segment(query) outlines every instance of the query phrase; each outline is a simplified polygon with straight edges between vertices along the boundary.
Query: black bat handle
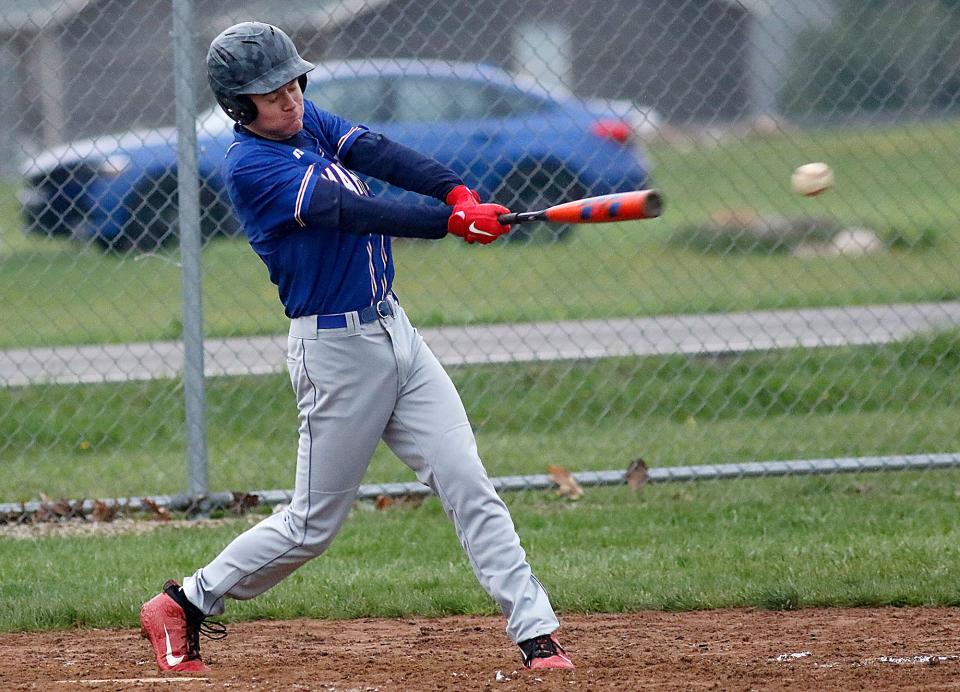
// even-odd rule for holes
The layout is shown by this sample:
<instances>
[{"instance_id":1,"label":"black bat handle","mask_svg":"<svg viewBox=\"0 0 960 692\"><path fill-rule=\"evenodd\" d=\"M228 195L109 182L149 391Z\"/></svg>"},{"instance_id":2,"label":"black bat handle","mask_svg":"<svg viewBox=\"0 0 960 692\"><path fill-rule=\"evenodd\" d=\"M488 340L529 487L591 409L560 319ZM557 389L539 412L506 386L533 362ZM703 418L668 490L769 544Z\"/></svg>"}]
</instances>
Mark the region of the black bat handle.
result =
<instances>
[{"instance_id":1,"label":"black bat handle","mask_svg":"<svg viewBox=\"0 0 960 692\"><path fill-rule=\"evenodd\" d=\"M512 225L541 219L544 211L533 211L531 212L514 212L503 214L498 216L498 222L502 225Z\"/></svg>"}]
</instances>

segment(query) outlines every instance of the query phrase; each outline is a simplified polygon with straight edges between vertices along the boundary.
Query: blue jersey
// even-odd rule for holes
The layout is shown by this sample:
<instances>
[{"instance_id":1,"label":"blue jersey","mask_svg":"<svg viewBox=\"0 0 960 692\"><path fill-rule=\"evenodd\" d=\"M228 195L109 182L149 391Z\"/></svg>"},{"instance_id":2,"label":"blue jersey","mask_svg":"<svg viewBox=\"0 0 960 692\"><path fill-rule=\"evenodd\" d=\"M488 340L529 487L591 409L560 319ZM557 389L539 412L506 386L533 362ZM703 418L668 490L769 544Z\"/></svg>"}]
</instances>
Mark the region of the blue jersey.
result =
<instances>
[{"instance_id":1,"label":"blue jersey","mask_svg":"<svg viewBox=\"0 0 960 692\"><path fill-rule=\"evenodd\" d=\"M293 318L306 315L339 313L361 309L382 299L391 291L394 271L389 230L360 235L343 231L328 220L323 225L307 216L316 184L322 179L337 183L356 195L367 196L371 194L365 183L342 163L354 142L367 130L319 108L305 99L302 131L290 139L279 142L260 137L239 126L235 127L235 138L225 157L226 189L251 246L267 266L271 281L276 285L287 316Z\"/></svg>"}]
</instances>

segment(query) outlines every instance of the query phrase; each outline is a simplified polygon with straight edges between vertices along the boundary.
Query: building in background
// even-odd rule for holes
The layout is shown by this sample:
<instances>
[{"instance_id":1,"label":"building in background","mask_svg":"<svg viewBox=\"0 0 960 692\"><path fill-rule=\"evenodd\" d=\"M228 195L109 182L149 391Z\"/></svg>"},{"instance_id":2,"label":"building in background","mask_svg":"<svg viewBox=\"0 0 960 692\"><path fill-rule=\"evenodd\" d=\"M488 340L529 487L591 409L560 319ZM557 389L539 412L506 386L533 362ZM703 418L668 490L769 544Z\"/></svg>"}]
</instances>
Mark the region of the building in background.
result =
<instances>
[{"instance_id":1,"label":"building in background","mask_svg":"<svg viewBox=\"0 0 960 692\"><path fill-rule=\"evenodd\" d=\"M677 124L729 121L772 108L776 74L784 62L790 34L800 29L803 13L797 9L782 26L775 5L786 0L679 0L528 0L521 3L498 0L290 0L283 2L224 0L194 0L197 57L201 57L213 36L231 23L253 18L279 24L295 38L304 55L313 60L371 57L409 57L494 63L511 71L526 74L550 88L567 89L579 96L625 100L653 108L667 121ZM92 135L172 124L175 120L173 70L170 35L172 2L152 0L0 0L0 72L8 99L2 101L5 127L0 139L0 172L9 173L12 165L38 149ZM203 107L213 102L203 87L198 98ZM197 60L197 80L204 85L203 61ZM762 23L751 25L753 10Z\"/></svg>"}]
</instances>

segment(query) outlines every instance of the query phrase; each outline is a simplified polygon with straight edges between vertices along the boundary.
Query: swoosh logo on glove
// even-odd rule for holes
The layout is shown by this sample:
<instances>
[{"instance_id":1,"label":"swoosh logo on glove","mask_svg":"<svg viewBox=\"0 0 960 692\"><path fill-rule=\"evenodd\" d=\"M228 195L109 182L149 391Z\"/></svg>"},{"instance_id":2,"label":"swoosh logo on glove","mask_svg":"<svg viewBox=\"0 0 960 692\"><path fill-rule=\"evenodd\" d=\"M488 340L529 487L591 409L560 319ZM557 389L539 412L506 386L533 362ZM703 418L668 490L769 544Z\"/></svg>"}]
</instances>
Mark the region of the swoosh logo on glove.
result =
<instances>
[{"instance_id":1,"label":"swoosh logo on glove","mask_svg":"<svg viewBox=\"0 0 960 692\"><path fill-rule=\"evenodd\" d=\"M454 213L454 216L456 216L462 219L465 219L465 212L463 211L458 211Z\"/></svg>"},{"instance_id":2,"label":"swoosh logo on glove","mask_svg":"<svg viewBox=\"0 0 960 692\"><path fill-rule=\"evenodd\" d=\"M185 657L184 655L178 656L173 655L171 642L165 623L164 626L166 647L166 653L165 651L166 662L171 668L181 663Z\"/></svg>"},{"instance_id":3,"label":"swoosh logo on glove","mask_svg":"<svg viewBox=\"0 0 960 692\"><path fill-rule=\"evenodd\" d=\"M476 228L475 222L472 222L469 227L469 231L475 234L490 237L496 237L496 234L490 233Z\"/></svg>"}]
</instances>

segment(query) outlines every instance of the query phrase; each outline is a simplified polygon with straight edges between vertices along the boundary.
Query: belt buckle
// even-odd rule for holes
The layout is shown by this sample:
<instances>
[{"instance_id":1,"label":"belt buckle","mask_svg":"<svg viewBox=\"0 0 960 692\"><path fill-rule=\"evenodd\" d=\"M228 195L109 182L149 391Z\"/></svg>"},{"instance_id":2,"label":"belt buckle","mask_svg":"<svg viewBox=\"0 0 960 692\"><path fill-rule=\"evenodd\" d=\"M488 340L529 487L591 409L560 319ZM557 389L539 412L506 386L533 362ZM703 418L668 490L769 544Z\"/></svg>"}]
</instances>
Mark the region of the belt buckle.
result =
<instances>
[{"instance_id":1,"label":"belt buckle","mask_svg":"<svg viewBox=\"0 0 960 692\"><path fill-rule=\"evenodd\" d=\"M389 302L385 298L375 304L376 314L382 319L393 316L393 312L392 307ZM385 312L381 312L381 305L385 305Z\"/></svg>"}]
</instances>

